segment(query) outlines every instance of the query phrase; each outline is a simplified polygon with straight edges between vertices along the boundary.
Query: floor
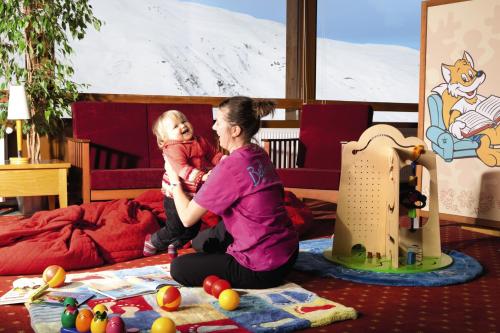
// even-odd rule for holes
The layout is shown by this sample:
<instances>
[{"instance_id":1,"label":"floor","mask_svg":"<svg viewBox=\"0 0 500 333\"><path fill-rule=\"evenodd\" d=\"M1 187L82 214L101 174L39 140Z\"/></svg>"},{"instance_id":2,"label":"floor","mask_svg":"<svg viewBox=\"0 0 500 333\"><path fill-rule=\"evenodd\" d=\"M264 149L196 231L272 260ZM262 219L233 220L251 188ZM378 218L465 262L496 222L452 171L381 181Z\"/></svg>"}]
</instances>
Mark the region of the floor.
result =
<instances>
[{"instance_id":1,"label":"floor","mask_svg":"<svg viewBox=\"0 0 500 333\"><path fill-rule=\"evenodd\" d=\"M464 284L441 287L397 287L360 284L333 278L321 278L309 273L293 271L289 279L317 293L321 296L355 308L359 313L359 319L335 323L329 326L312 328L303 332L466 332L500 332L500 317L497 312L500 307L500 238L464 230L454 223L441 221L441 235L443 250L459 250L475 258L484 266L484 274L473 281ZM30 327L28 314L23 305L0 306L0 332L33 332ZM315 227L306 234L306 238L327 237L333 233L334 205L312 202L306 202L311 208L315 217ZM157 255L150 258L143 258L124 263L115 264L110 268L138 267L165 262L165 255ZM12 282L18 276L2 276L0 280L0 295L10 288ZM13 216L0 216L0 224L7 219L20 218Z\"/></svg>"}]
</instances>

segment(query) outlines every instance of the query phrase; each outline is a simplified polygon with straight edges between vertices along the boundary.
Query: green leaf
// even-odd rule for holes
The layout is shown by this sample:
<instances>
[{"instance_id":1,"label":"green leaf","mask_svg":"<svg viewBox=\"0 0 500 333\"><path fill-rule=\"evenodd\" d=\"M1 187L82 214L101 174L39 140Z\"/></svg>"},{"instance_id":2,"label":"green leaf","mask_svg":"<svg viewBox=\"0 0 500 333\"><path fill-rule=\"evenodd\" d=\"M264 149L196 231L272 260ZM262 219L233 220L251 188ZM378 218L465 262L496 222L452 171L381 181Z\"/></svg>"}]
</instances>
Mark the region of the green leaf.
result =
<instances>
[{"instance_id":1,"label":"green leaf","mask_svg":"<svg viewBox=\"0 0 500 333\"><path fill-rule=\"evenodd\" d=\"M61 126L61 118L71 102L75 101L78 97L78 90L86 86L70 81L75 70L64 60L74 52L69 43L72 36L79 39L84 38L90 24L98 31L102 22L94 16L88 0L1 0L0 8L0 90L4 90L9 82L25 84L28 98L35 112L31 120L26 125L26 130L33 126L38 134L55 133ZM30 61L29 66L25 67L24 58Z\"/></svg>"}]
</instances>

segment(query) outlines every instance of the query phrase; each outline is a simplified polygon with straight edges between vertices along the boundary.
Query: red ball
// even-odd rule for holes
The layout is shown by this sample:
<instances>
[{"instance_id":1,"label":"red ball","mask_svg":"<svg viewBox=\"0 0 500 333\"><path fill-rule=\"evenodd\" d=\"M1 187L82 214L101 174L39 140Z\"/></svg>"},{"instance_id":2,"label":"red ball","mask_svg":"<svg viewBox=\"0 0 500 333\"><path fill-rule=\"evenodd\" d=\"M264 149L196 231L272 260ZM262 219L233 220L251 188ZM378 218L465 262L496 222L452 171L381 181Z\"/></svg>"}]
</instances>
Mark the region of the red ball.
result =
<instances>
[{"instance_id":1,"label":"red ball","mask_svg":"<svg viewBox=\"0 0 500 333\"><path fill-rule=\"evenodd\" d=\"M226 280L222 279L219 279L213 283L211 290L212 295L216 298L218 298L221 292L227 289L230 289L231 287L230 283Z\"/></svg>"},{"instance_id":2,"label":"red ball","mask_svg":"<svg viewBox=\"0 0 500 333\"><path fill-rule=\"evenodd\" d=\"M206 277L203 282L203 287L206 293L211 294L211 289L214 282L220 279L218 276L214 275L210 275Z\"/></svg>"}]
</instances>

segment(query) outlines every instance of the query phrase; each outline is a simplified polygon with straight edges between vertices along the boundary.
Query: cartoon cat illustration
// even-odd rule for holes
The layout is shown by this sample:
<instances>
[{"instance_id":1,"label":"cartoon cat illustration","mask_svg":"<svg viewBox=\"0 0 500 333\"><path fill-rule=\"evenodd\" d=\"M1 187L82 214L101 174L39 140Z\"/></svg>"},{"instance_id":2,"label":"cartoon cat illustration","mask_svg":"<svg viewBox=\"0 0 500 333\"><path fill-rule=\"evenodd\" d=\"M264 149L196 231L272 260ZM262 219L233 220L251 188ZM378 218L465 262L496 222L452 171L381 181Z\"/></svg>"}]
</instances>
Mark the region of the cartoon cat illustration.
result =
<instances>
[{"instance_id":1,"label":"cartoon cat illustration","mask_svg":"<svg viewBox=\"0 0 500 333\"><path fill-rule=\"evenodd\" d=\"M442 98L443 104L442 112L445 126L452 135L459 139L463 138L465 130L471 126L472 120L467 120L473 117L460 117L472 111L475 111L479 104L484 101L486 97L478 93L478 89L485 81L486 75L483 71L475 69L473 58L468 52L464 52L463 57L455 61L453 65L442 64L441 69L442 75L445 82L438 85L431 90L440 94ZM478 157L482 162L491 167L500 166L500 129L497 122L496 124L480 130L476 133L480 138L480 144L476 151Z\"/></svg>"}]
</instances>

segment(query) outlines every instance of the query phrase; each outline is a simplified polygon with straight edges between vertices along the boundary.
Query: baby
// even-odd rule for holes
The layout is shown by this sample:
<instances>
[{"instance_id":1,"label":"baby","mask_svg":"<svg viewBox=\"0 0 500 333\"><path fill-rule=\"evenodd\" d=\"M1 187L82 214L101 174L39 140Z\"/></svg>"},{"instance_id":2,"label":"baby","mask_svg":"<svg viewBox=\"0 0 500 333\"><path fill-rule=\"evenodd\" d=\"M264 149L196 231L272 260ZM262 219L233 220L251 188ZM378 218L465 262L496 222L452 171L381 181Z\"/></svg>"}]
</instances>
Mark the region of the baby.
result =
<instances>
[{"instance_id":1,"label":"baby","mask_svg":"<svg viewBox=\"0 0 500 333\"><path fill-rule=\"evenodd\" d=\"M158 145L161 150L166 164L170 163L173 169L179 174L181 184L172 184L165 171L162 181L162 192L164 196L164 206L167 218L166 223L159 231L146 237L143 252L144 256L150 256L166 249L171 243L176 249L181 247L196 236L200 228L200 221L188 228L184 227L178 215L172 195L172 186L182 186L185 192L192 197L207 178L211 170L221 159L223 155L209 141L202 137L194 136L193 127L184 114L175 110L165 111L158 119L153 126L153 132L156 136Z\"/></svg>"}]
</instances>

